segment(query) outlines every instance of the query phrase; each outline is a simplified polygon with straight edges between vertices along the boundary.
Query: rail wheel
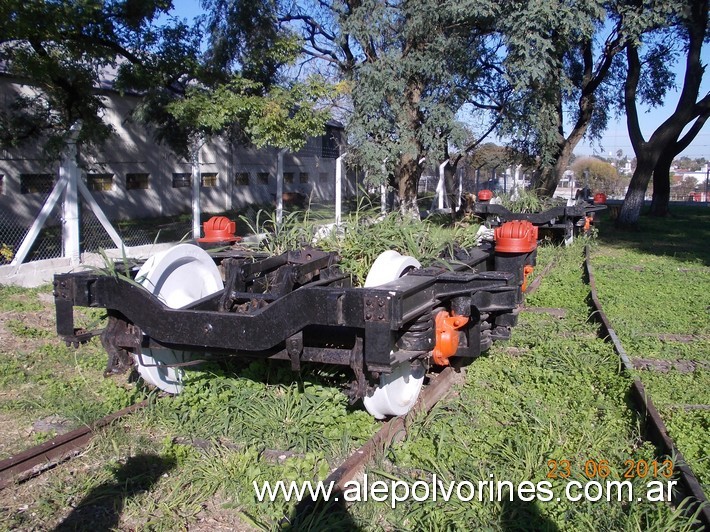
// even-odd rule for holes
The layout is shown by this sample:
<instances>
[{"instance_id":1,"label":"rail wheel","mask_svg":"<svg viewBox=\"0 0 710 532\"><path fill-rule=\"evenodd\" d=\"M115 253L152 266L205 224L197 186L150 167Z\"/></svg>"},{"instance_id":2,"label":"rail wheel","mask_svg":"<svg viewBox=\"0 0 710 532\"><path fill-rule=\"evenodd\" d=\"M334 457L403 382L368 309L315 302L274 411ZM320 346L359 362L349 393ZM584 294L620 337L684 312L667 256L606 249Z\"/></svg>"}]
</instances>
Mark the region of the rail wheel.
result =
<instances>
[{"instance_id":1,"label":"rail wheel","mask_svg":"<svg viewBox=\"0 0 710 532\"><path fill-rule=\"evenodd\" d=\"M180 244L149 258L139 270L136 279L144 288L155 295L169 308L181 308L220 290L224 287L218 268L208 253L199 247L191 244ZM144 348L138 353L132 353L138 372L145 381L166 392L176 394L182 391L183 370L173 365L190 361L191 352L162 348Z\"/></svg>"},{"instance_id":2,"label":"rail wheel","mask_svg":"<svg viewBox=\"0 0 710 532\"><path fill-rule=\"evenodd\" d=\"M363 400L366 410L377 419L382 419L388 416L405 414L414 406L421 391L425 372L424 368L420 366L413 367L411 362L406 361L395 366L390 374L381 374L379 383ZM395 280L413 269L420 267L420 263L414 258L409 256L404 256L393 250L388 250L379 255L370 270L365 282L365 287L375 287Z\"/></svg>"}]
</instances>

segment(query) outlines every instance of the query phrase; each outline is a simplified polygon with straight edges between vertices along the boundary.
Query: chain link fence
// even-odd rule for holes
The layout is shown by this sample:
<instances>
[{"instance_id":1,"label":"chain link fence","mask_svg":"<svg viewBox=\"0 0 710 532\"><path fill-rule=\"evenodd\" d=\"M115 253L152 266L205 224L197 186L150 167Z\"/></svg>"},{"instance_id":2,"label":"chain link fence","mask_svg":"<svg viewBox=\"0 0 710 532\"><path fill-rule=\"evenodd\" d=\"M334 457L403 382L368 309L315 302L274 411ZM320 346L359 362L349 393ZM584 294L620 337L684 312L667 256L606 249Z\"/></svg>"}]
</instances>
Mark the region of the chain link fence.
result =
<instances>
[{"instance_id":1,"label":"chain link fence","mask_svg":"<svg viewBox=\"0 0 710 532\"><path fill-rule=\"evenodd\" d=\"M126 247L131 247L161 243L177 242L191 235L191 219L188 214L169 218L126 220L110 220ZM26 257L25 262L58 258L62 257L62 204L60 201L52 211ZM9 209L0 209L0 265L11 263L31 227L33 222L23 222ZM116 246L99 220L86 203L82 202L80 214L80 252L97 252L103 249L112 249ZM48 191L42 198L42 205L49 195Z\"/></svg>"},{"instance_id":2,"label":"chain link fence","mask_svg":"<svg viewBox=\"0 0 710 532\"><path fill-rule=\"evenodd\" d=\"M61 205L57 205L50 214L42 230L35 241L25 261L32 261L57 258L62 256L62 243L61 228L62 224ZM32 224L21 221L10 209L1 209L0 214L0 264L7 264L11 262L21 244L29 232ZM41 205L45 202L51 191L47 190L42 196Z\"/></svg>"}]
</instances>

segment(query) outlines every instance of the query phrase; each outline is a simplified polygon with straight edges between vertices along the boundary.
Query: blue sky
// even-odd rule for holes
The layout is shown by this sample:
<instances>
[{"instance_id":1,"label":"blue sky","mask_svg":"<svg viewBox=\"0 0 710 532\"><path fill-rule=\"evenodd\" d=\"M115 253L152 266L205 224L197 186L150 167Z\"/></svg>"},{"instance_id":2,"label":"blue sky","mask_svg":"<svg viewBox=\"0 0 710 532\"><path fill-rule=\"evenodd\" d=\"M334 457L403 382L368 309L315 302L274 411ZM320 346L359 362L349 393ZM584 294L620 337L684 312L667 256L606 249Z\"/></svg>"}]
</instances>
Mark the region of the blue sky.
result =
<instances>
[{"instance_id":1,"label":"blue sky","mask_svg":"<svg viewBox=\"0 0 710 532\"><path fill-rule=\"evenodd\" d=\"M618 119L610 121L609 126L601 140L601 146L597 143L591 144L586 138L577 147L575 153L579 155L596 154L606 156L610 154L616 154L618 150L622 150L625 156L633 157L633 152L626 127L625 116ZM674 91L666 98L664 107L652 109L639 108L641 128L647 140L652 133L669 115L676 106L678 98L678 91ZM681 155L686 155L693 158L702 157L710 160L710 120L691 144ZM173 0L173 14L181 18L186 18L190 20L195 16L203 12L199 0ZM710 88L710 72L705 76L700 95L707 93ZM707 65L710 61L710 45L705 45L702 56L703 62ZM682 81L683 72L680 65L676 73L678 81Z\"/></svg>"}]
</instances>

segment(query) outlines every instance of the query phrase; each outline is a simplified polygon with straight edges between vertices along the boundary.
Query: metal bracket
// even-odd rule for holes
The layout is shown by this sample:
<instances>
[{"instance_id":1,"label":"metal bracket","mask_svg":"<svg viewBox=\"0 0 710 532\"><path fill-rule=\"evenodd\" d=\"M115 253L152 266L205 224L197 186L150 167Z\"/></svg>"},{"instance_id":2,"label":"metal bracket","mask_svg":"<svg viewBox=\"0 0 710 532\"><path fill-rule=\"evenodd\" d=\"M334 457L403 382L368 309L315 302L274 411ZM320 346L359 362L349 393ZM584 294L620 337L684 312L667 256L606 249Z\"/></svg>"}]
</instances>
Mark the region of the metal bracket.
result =
<instances>
[{"instance_id":1,"label":"metal bracket","mask_svg":"<svg viewBox=\"0 0 710 532\"><path fill-rule=\"evenodd\" d=\"M303 349L303 332L299 330L299 332L290 337L286 341L286 349L290 359L292 371L300 372L300 360Z\"/></svg>"}]
</instances>

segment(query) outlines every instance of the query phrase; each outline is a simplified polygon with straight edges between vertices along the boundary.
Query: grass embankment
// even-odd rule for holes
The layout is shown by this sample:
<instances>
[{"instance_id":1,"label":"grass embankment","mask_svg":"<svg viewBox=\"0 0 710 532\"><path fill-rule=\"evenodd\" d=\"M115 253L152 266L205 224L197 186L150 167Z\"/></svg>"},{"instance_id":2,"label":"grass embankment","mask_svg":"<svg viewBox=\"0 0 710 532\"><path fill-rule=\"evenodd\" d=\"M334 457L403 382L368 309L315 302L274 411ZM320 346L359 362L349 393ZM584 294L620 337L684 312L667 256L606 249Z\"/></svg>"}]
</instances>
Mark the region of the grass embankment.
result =
<instances>
[{"instance_id":1,"label":"grass embankment","mask_svg":"<svg viewBox=\"0 0 710 532\"><path fill-rule=\"evenodd\" d=\"M664 372L642 370L638 373L653 399L679 448L699 478L706 494L710 492L710 412L707 408L710 403L710 249L707 244L710 239L710 208L676 208L672 217L662 219L643 217L637 231L618 231L609 224L603 225L600 232L602 244L594 252L593 263L601 302L630 357L668 361Z\"/></svg>"}]
</instances>

